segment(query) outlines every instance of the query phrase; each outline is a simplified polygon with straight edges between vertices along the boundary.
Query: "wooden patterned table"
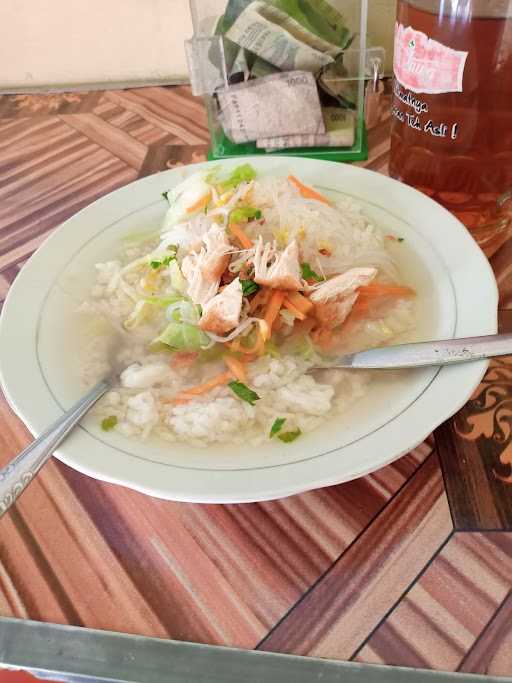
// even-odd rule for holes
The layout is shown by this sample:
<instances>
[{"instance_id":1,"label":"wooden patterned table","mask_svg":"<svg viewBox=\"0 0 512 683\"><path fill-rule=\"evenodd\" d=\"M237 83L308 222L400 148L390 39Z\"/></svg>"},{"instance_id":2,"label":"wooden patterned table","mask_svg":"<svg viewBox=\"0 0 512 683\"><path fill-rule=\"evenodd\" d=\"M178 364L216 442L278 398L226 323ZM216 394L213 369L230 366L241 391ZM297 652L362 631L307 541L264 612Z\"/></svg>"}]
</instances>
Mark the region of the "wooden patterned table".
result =
<instances>
[{"instance_id":1,"label":"wooden patterned table","mask_svg":"<svg viewBox=\"0 0 512 683\"><path fill-rule=\"evenodd\" d=\"M0 523L0 615L207 643L356 661L512 676L512 359L495 362L474 398L463 411L419 447L390 466L357 481L273 502L246 505L204 506L166 502L90 479L53 460ZM59 223L97 198L144 175L204 158L208 136L203 106L183 87L71 94L0 97L0 292L2 299L25 261ZM503 241L490 256L501 287L501 329L512 330L512 241ZM0 406L0 464L4 464L28 443L31 436L3 401ZM370 134L371 157L365 166L386 174L389 146L387 116Z\"/></svg>"}]
</instances>

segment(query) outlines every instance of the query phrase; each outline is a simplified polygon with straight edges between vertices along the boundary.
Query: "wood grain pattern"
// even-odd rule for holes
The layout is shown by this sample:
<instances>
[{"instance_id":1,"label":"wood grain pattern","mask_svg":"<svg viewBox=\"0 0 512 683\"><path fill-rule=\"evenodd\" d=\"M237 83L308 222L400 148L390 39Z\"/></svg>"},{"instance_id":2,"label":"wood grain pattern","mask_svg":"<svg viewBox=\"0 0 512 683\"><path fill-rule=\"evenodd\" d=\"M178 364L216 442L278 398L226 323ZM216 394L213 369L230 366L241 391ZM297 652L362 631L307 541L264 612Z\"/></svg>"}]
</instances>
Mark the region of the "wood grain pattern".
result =
<instances>
[{"instance_id":1,"label":"wood grain pattern","mask_svg":"<svg viewBox=\"0 0 512 683\"><path fill-rule=\"evenodd\" d=\"M16 591L5 592L4 615L23 616L47 614L50 621L120 630L203 642L254 647L380 510L431 451L427 445L372 476L345 485L269 503L237 506L180 505L148 498L139 493L88 479L59 463L50 463L6 518L12 523L2 528L1 554ZM7 458L29 440L24 427L5 435L1 447ZM30 564L36 557L52 557L52 575L49 581L49 566L39 571ZM39 582L19 585L28 564L28 574L38 573ZM23 522L33 509L46 511L28 527ZM86 584L91 592L85 605L74 592ZM116 610L120 602L115 590L127 592L123 609ZM104 605L109 596L115 614ZM125 608L131 615L131 620L125 619Z\"/></svg>"},{"instance_id":2,"label":"wood grain pattern","mask_svg":"<svg viewBox=\"0 0 512 683\"><path fill-rule=\"evenodd\" d=\"M510 676L510 665L512 657L512 592L509 592L498 609L489 621L471 650L466 656L457 671L499 676Z\"/></svg>"},{"instance_id":3,"label":"wood grain pattern","mask_svg":"<svg viewBox=\"0 0 512 683\"><path fill-rule=\"evenodd\" d=\"M436 440L441 460L455 528L462 530L491 530L496 529L512 531L512 365L512 358L507 358L492 360L488 373L468 403L453 420L446 423L436 431ZM512 312L505 311L500 313L500 332L512 332Z\"/></svg>"},{"instance_id":4,"label":"wood grain pattern","mask_svg":"<svg viewBox=\"0 0 512 683\"><path fill-rule=\"evenodd\" d=\"M165 502L83 476L58 462L50 462L12 510L0 521L0 615L13 616L203 642L391 664L512 675L510 616L512 581L511 517L512 488L494 475L508 477L508 406L512 393L511 361L493 368L474 399L489 387L502 407L492 413L472 404L436 433L436 450L433 438L390 466L357 481L276 501L252 505L204 506ZM185 87L0 97L0 303L28 257L58 224L91 201L132 180L169 168L206 159L208 137L204 107ZM30 442L30 435L2 399L0 403L0 466ZM505 235L490 256L500 284L503 329L512 330L510 243ZM381 123L369 132L370 158L359 165L387 174L389 153L389 100L384 100ZM453 534L452 517L456 528L478 532ZM494 429L496 418L505 439Z\"/></svg>"},{"instance_id":5,"label":"wood grain pattern","mask_svg":"<svg viewBox=\"0 0 512 683\"><path fill-rule=\"evenodd\" d=\"M479 635L488 632L488 624L508 594L512 572L512 537L507 534L470 534L460 533L453 536L437 555L428 569L405 595L396 607L372 634L355 658L360 661L424 668L432 668L451 671L460 670L483 673L481 663L477 666L475 658L481 660L484 643L477 644ZM494 675L507 675L511 670L502 666L498 672L496 664ZM464 656L468 651L466 669L460 669ZM501 646L501 632L497 645Z\"/></svg>"},{"instance_id":6,"label":"wood grain pattern","mask_svg":"<svg viewBox=\"0 0 512 683\"><path fill-rule=\"evenodd\" d=\"M208 133L205 121L204 110L200 100L191 99L187 92L181 87L177 87L172 90L163 88L146 88L135 91L111 91L105 95L106 99L124 108L130 112L137 114L156 127L166 131L187 144L200 144L208 141Z\"/></svg>"},{"instance_id":7,"label":"wood grain pattern","mask_svg":"<svg viewBox=\"0 0 512 683\"><path fill-rule=\"evenodd\" d=\"M43 119L38 117L26 120L10 130L9 140L1 146L0 171L0 270L18 263L29 256L58 224L100 196L136 178L136 171L118 158L57 118Z\"/></svg>"},{"instance_id":8,"label":"wood grain pattern","mask_svg":"<svg viewBox=\"0 0 512 683\"><path fill-rule=\"evenodd\" d=\"M341 556L319 583L311 590L262 643L260 648L268 651L287 652L291 646L294 653L321 657L348 659L356 652L370 630L374 628L399 599L403 592L424 568L451 533L452 528L449 510L436 457L432 455L409 480L392 501L358 539L357 543Z\"/></svg>"}]
</instances>

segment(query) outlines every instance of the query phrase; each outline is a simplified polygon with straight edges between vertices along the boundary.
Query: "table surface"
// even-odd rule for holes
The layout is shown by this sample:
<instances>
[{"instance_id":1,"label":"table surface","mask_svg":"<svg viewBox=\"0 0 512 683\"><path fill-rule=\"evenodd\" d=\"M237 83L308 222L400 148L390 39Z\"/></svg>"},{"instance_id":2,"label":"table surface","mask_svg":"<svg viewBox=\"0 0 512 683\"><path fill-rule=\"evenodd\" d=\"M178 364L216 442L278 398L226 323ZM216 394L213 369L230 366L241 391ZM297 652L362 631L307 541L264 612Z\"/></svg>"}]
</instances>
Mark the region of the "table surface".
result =
<instances>
[{"instance_id":1,"label":"table surface","mask_svg":"<svg viewBox=\"0 0 512 683\"><path fill-rule=\"evenodd\" d=\"M214 644L356 661L512 676L512 482L503 481L512 475L512 358L493 363L472 402L417 449L386 468L356 481L272 502L225 506L181 504L153 499L133 491L90 479L53 460L0 523L0 615ZM133 180L176 165L205 159L208 135L203 105L183 87L0 97L0 295L2 300L24 262L58 224L97 198ZM490 255L501 289L500 323L502 331L512 331L512 242L504 238ZM4 464L31 441L29 433L3 400L0 404L0 464ZM384 113L380 124L370 132L370 159L361 165L386 174L389 149L389 117Z\"/></svg>"}]
</instances>

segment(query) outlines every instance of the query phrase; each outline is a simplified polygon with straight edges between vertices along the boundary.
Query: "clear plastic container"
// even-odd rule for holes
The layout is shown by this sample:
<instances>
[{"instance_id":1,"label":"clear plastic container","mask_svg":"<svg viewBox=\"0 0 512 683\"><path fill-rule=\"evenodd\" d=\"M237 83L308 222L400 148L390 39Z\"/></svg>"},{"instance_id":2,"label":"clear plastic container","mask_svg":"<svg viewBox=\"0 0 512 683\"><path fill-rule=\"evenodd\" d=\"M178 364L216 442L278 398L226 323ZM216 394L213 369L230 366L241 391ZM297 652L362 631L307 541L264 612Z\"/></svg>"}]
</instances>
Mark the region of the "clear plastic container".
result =
<instances>
[{"instance_id":1,"label":"clear plastic container","mask_svg":"<svg viewBox=\"0 0 512 683\"><path fill-rule=\"evenodd\" d=\"M367 49L366 40L368 0L190 0L194 35L185 43L193 93L205 98L211 139L210 160L258 154L283 154L341 161L361 160L367 158L367 143L364 111L365 87L376 90L385 62L384 49L376 47ZM319 128L311 132L318 118L321 107ZM248 93L247 84L259 86ZM290 146L302 142L308 146Z\"/></svg>"}]
</instances>

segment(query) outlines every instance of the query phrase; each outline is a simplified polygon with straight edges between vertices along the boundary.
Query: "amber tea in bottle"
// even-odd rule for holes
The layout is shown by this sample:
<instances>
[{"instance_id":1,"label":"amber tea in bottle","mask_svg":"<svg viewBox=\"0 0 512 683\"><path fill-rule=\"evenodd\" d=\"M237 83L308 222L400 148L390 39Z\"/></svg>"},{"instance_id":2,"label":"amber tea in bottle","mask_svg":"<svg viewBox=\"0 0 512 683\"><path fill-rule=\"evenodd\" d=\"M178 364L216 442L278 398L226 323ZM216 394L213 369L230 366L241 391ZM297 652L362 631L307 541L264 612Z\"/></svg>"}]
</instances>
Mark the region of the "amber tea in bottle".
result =
<instances>
[{"instance_id":1,"label":"amber tea in bottle","mask_svg":"<svg viewBox=\"0 0 512 683\"><path fill-rule=\"evenodd\" d=\"M466 226L482 246L488 246L509 225L512 211L512 0L399 0L395 39L394 86L392 109L392 142L390 172L392 176L423 191L455 214Z\"/></svg>"}]
</instances>

